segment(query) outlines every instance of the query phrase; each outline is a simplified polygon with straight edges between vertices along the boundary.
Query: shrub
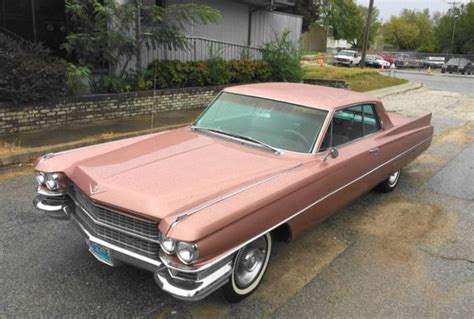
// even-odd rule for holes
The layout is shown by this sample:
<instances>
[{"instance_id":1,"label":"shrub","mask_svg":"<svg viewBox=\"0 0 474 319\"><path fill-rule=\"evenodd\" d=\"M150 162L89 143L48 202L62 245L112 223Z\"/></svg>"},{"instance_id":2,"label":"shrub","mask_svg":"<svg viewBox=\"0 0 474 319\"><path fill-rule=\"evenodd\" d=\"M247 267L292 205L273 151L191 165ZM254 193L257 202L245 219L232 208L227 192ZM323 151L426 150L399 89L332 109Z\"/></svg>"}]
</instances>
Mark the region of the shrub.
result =
<instances>
[{"instance_id":1,"label":"shrub","mask_svg":"<svg viewBox=\"0 0 474 319\"><path fill-rule=\"evenodd\" d=\"M304 73L300 62L301 56L300 52L293 42L290 41L289 36L289 31L285 30L281 35L277 35L274 40L266 44L263 53L263 59L269 63L271 70L271 74L272 80L276 81L297 82L301 81Z\"/></svg>"},{"instance_id":2,"label":"shrub","mask_svg":"<svg viewBox=\"0 0 474 319\"><path fill-rule=\"evenodd\" d=\"M73 64L69 63L67 66L67 84L71 93L87 93L89 85L85 84L90 82L92 74L90 68L86 66L77 66Z\"/></svg>"},{"instance_id":3,"label":"shrub","mask_svg":"<svg viewBox=\"0 0 474 319\"><path fill-rule=\"evenodd\" d=\"M227 66L230 74L230 83L247 83L255 81L256 67L256 63L252 61L246 60L231 60L227 62Z\"/></svg>"},{"instance_id":4,"label":"shrub","mask_svg":"<svg viewBox=\"0 0 474 319\"><path fill-rule=\"evenodd\" d=\"M5 35L0 34L0 101L11 101L15 103L45 100L65 94L67 91L66 74L67 65L63 60L49 55L49 51L40 44L34 44L23 41L17 41Z\"/></svg>"},{"instance_id":5,"label":"shrub","mask_svg":"<svg viewBox=\"0 0 474 319\"><path fill-rule=\"evenodd\" d=\"M267 82L273 80L272 77L272 69L269 63L266 61L260 60L262 61L256 61L254 62L255 66L255 81L258 82Z\"/></svg>"}]
</instances>

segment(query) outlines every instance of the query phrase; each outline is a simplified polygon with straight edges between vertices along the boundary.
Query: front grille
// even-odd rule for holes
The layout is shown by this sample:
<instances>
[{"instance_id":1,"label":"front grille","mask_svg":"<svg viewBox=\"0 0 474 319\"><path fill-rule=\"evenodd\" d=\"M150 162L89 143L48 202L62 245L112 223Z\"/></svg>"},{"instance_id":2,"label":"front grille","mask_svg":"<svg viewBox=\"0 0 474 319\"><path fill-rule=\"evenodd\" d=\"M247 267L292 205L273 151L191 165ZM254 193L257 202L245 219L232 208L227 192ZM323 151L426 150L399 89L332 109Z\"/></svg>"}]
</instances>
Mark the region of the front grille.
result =
<instances>
[{"instance_id":1,"label":"front grille","mask_svg":"<svg viewBox=\"0 0 474 319\"><path fill-rule=\"evenodd\" d=\"M71 186L68 191L69 196L76 202L76 215L84 226L96 236L100 238L122 247L152 258L157 258L160 249L158 241L159 235L158 226L158 222L144 219L123 214L102 206L95 204L88 198L75 186Z\"/></svg>"}]
</instances>

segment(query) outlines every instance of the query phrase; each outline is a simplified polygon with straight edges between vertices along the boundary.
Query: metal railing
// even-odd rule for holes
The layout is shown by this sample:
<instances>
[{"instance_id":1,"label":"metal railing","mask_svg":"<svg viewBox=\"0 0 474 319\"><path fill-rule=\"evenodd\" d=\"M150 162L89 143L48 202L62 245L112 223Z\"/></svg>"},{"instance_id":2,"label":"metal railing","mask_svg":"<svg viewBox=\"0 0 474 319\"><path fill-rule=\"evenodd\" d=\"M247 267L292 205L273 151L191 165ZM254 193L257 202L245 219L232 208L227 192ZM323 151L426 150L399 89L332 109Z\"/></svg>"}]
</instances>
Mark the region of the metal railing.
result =
<instances>
[{"instance_id":1,"label":"metal railing","mask_svg":"<svg viewBox=\"0 0 474 319\"><path fill-rule=\"evenodd\" d=\"M155 48L151 45L146 45L143 51L144 53L142 60L145 67L154 60L169 60L192 61L207 60L212 57L219 56L226 60L238 59L253 60L261 60L263 56L263 49L239 44L216 40L199 37L186 37L186 43L185 48L176 50L163 47L157 47Z\"/></svg>"}]
</instances>

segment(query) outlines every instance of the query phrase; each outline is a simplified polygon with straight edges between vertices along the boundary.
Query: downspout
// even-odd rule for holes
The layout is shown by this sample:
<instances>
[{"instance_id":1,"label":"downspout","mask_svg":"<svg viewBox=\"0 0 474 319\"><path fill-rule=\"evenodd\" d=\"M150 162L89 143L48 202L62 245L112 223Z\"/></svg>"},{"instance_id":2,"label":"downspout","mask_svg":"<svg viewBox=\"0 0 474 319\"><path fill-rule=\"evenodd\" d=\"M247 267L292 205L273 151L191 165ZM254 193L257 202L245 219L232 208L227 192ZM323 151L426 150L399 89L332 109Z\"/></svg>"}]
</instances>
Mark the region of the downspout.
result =
<instances>
[{"instance_id":1,"label":"downspout","mask_svg":"<svg viewBox=\"0 0 474 319\"><path fill-rule=\"evenodd\" d=\"M249 13L248 30L248 40L247 40L249 48L251 46L252 46L251 40L252 24L252 17L253 13L260 10L261 8L252 9L250 5L249 7ZM273 2L273 0L272 0L272 4Z\"/></svg>"}]
</instances>

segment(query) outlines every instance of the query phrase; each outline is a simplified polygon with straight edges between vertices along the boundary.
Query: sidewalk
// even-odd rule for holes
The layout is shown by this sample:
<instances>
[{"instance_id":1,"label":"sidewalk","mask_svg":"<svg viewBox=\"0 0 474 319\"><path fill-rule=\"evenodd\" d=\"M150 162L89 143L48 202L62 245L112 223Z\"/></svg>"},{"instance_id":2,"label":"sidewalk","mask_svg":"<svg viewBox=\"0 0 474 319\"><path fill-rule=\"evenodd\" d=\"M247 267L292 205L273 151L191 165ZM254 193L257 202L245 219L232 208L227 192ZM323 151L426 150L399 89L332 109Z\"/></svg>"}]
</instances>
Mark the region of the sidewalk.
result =
<instances>
[{"instance_id":1,"label":"sidewalk","mask_svg":"<svg viewBox=\"0 0 474 319\"><path fill-rule=\"evenodd\" d=\"M152 126L151 116L143 116L125 119L100 121L96 121L63 127L55 127L47 129L0 135L0 166L3 166L29 162L46 153L76 148L93 144L161 131L188 125L202 112L202 109L186 110L155 113Z\"/></svg>"},{"instance_id":2,"label":"sidewalk","mask_svg":"<svg viewBox=\"0 0 474 319\"><path fill-rule=\"evenodd\" d=\"M63 127L55 127L48 129L0 135L0 167L4 166L30 162L43 154L65 150L135 136L181 127L190 124L201 113L202 109L185 110L156 113L151 127L151 116L143 116L126 119L97 121ZM365 92L380 98L395 94L400 94L423 87L420 83L414 82L404 84L368 92Z\"/></svg>"}]
</instances>

